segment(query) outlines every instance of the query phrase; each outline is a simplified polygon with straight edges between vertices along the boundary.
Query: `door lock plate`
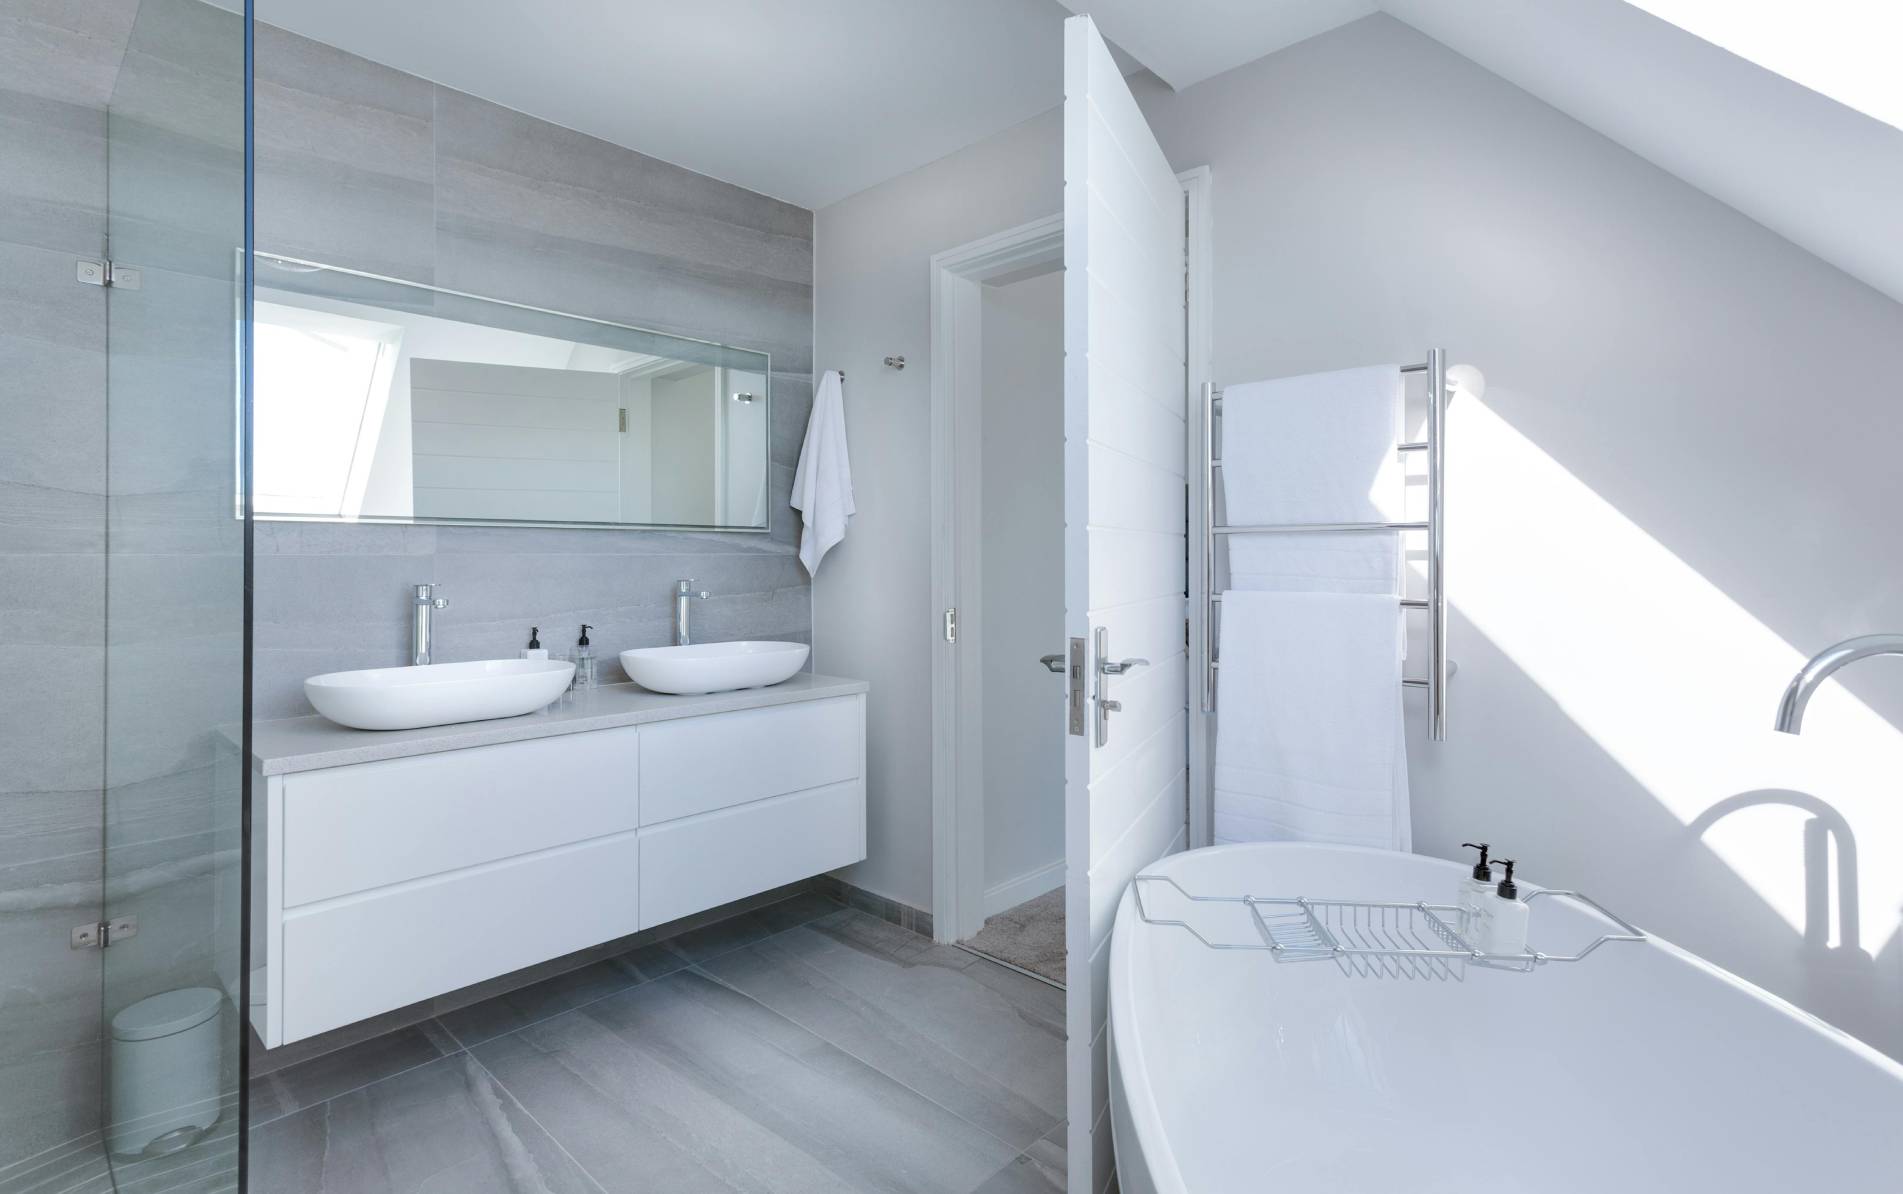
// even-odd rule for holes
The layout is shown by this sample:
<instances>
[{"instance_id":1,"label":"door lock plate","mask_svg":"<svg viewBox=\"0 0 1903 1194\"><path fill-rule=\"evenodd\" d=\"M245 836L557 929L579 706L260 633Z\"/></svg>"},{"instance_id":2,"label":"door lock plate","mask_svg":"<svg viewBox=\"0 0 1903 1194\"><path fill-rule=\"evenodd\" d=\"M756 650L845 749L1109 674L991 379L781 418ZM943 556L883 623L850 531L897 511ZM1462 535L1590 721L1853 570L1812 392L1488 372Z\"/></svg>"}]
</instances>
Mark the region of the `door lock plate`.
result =
<instances>
[{"instance_id":1,"label":"door lock plate","mask_svg":"<svg viewBox=\"0 0 1903 1194\"><path fill-rule=\"evenodd\" d=\"M1086 641L1080 637L1074 637L1069 640L1067 673L1068 697L1068 734L1082 737L1085 732L1085 703Z\"/></svg>"}]
</instances>

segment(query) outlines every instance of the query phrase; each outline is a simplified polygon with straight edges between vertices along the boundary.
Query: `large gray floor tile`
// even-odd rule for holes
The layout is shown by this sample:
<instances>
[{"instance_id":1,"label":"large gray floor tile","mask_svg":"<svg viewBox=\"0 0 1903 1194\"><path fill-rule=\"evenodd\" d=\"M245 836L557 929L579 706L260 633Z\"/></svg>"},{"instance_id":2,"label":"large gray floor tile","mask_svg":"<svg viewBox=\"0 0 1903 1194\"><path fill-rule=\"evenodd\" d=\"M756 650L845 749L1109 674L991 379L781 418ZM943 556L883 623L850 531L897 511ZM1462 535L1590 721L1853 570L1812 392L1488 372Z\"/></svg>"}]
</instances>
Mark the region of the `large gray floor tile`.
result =
<instances>
[{"instance_id":1,"label":"large gray floor tile","mask_svg":"<svg viewBox=\"0 0 1903 1194\"><path fill-rule=\"evenodd\" d=\"M93 1134L88 1137L11 1164L0 1165L0 1194L113 1194L111 1170L103 1146Z\"/></svg>"},{"instance_id":2,"label":"large gray floor tile","mask_svg":"<svg viewBox=\"0 0 1903 1194\"><path fill-rule=\"evenodd\" d=\"M12 1165L62 1147L98 1129L102 1054L96 1041L80 1045L26 1054L16 1059L0 1061L0 1126L0 1168Z\"/></svg>"},{"instance_id":3,"label":"large gray floor tile","mask_svg":"<svg viewBox=\"0 0 1903 1194\"><path fill-rule=\"evenodd\" d=\"M253 1078L250 1091L252 1123L259 1124L296 1112L419 1067L457 1051L459 1045L434 1022L424 1022Z\"/></svg>"},{"instance_id":4,"label":"large gray floor tile","mask_svg":"<svg viewBox=\"0 0 1903 1194\"><path fill-rule=\"evenodd\" d=\"M460 1194L599 1194L599 1190L576 1164L470 1056L460 1053L254 1129L251 1145L251 1189L272 1194L402 1194L426 1191Z\"/></svg>"},{"instance_id":5,"label":"large gray floor tile","mask_svg":"<svg viewBox=\"0 0 1903 1194\"><path fill-rule=\"evenodd\" d=\"M705 962L704 971L1019 1149L1029 1147L1063 1116L1063 1033L1042 1017L1052 1012L1041 995L1021 1001L978 980L968 954L913 939L924 947L898 950L871 947L843 927L862 929L861 921L889 928L853 910ZM1026 1017L1024 1004L1031 1003L1036 1014Z\"/></svg>"},{"instance_id":6,"label":"large gray floor tile","mask_svg":"<svg viewBox=\"0 0 1903 1194\"><path fill-rule=\"evenodd\" d=\"M750 945L774 935L841 911L837 902L817 892L806 892L790 899L749 911L713 924L690 930L669 940L667 946L691 962L698 963Z\"/></svg>"},{"instance_id":7,"label":"large gray floor tile","mask_svg":"<svg viewBox=\"0 0 1903 1194\"><path fill-rule=\"evenodd\" d=\"M1061 1056L1064 1034L1064 993L1060 989L858 912L841 912L812 922L784 939L787 948L801 950L800 959L854 993L889 1010L941 1044L988 1068L1024 1062L1023 1090L1060 1115L1063 1105L1062 1065L1049 1059ZM973 988L990 994L976 998Z\"/></svg>"},{"instance_id":8,"label":"large gray floor tile","mask_svg":"<svg viewBox=\"0 0 1903 1194\"><path fill-rule=\"evenodd\" d=\"M641 947L626 954L596 962L462 1008L438 1014L438 1021L466 1048L572 1010L654 978L678 971L688 964L686 959L663 944Z\"/></svg>"},{"instance_id":9,"label":"large gray floor tile","mask_svg":"<svg viewBox=\"0 0 1903 1194\"><path fill-rule=\"evenodd\" d=\"M1017 1151L744 995L692 970L640 986L477 1048L475 1054L607 1190L683 1188L651 1183L658 1155L673 1167L677 1153L734 1189L766 1191L937 1191L965 1194L1000 1171ZM656 1154L656 1139L667 1141L675 1152Z\"/></svg>"}]
</instances>

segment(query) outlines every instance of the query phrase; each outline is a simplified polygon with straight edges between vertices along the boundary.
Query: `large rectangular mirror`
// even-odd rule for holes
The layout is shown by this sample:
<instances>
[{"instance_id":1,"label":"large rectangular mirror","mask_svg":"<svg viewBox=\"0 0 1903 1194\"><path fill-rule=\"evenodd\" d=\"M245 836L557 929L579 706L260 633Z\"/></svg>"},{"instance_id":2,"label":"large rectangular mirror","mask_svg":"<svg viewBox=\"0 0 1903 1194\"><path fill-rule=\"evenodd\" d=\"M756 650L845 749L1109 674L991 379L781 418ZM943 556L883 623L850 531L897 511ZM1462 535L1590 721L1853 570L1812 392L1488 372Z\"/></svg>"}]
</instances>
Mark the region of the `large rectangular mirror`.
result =
<instances>
[{"instance_id":1,"label":"large rectangular mirror","mask_svg":"<svg viewBox=\"0 0 1903 1194\"><path fill-rule=\"evenodd\" d=\"M695 528L760 531L768 529L768 355L260 253L255 291L254 498L257 518L289 520Z\"/></svg>"}]
</instances>

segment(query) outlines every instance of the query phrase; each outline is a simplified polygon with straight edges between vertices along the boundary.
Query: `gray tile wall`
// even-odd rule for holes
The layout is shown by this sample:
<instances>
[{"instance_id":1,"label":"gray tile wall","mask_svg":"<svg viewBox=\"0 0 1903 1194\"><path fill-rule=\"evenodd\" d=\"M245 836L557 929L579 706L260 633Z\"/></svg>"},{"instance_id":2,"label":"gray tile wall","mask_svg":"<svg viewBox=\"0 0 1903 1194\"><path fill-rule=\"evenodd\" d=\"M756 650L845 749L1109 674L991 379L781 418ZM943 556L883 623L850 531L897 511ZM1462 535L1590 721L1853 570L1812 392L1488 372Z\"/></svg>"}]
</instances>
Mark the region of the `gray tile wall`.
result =
<instances>
[{"instance_id":1,"label":"gray tile wall","mask_svg":"<svg viewBox=\"0 0 1903 1194\"><path fill-rule=\"evenodd\" d=\"M591 623L605 681L621 680L617 651L669 641L673 581L690 576L715 596L695 606L699 638L810 639L810 590L794 554L798 522L786 501L812 394L812 213L262 25L257 36L258 246L275 252L771 353L773 371L772 532L769 536L524 528L398 527L260 523L257 530L254 701L260 719L308 714L301 680L321 671L407 663L408 584L439 582L451 606L438 616L438 660L512 655L535 624L552 650L571 646L580 623Z\"/></svg>"},{"instance_id":2,"label":"gray tile wall","mask_svg":"<svg viewBox=\"0 0 1903 1194\"><path fill-rule=\"evenodd\" d=\"M75 282L75 259L103 256L106 238L106 108L138 0L0 0L0 228L0 404L8 423L0 438L0 706L0 1178L11 1164L91 1131L98 1124L101 954L67 949L70 926L98 917L101 875L105 637L106 348L105 291Z\"/></svg>"}]
</instances>

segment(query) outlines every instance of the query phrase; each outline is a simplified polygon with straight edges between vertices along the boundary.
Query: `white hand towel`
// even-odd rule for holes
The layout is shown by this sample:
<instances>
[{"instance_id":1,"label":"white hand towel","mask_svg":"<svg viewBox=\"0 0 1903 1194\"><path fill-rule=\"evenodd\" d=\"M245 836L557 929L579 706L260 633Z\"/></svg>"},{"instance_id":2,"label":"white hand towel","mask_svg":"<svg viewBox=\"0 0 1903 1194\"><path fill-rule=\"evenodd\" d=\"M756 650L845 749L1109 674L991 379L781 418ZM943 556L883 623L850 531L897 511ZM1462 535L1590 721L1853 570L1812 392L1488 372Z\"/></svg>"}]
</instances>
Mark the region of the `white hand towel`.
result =
<instances>
[{"instance_id":1,"label":"white hand towel","mask_svg":"<svg viewBox=\"0 0 1903 1194\"><path fill-rule=\"evenodd\" d=\"M1401 418L1402 378L1397 365L1353 369L1225 387L1222 410L1222 482L1226 523L1236 525L1397 521L1404 508L1404 470L1396 452ZM1399 590L1399 532L1229 535L1231 588L1396 594Z\"/></svg>"},{"instance_id":2,"label":"white hand towel","mask_svg":"<svg viewBox=\"0 0 1903 1194\"><path fill-rule=\"evenodd\" d=\"M811 576L815 573L824 554L844 538L850 518L856 513L851 477L843 401L843 379L838 371L828 369L820 379L793 484L792 506L803 513L799 557Z\"/></svg>"},{"instance_id":3,"label":"white hand towel","mask_svg":"<svg viewBox=\"0 0 1903 1194\"><path fill-rule=\"evenodd\" d=\"M1401 674L1402 620L1393 597L1364 594L1253 592L1230 590L1223 595L1220 630L1220 711L1214 772L1216 841L1291 840L1360 845L1406 851L1412 846L1403 724Z\"/></svg>"}]
</instances>

